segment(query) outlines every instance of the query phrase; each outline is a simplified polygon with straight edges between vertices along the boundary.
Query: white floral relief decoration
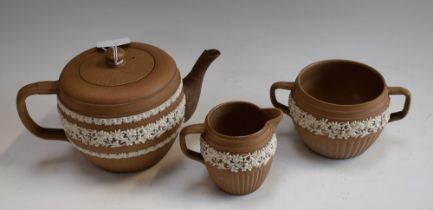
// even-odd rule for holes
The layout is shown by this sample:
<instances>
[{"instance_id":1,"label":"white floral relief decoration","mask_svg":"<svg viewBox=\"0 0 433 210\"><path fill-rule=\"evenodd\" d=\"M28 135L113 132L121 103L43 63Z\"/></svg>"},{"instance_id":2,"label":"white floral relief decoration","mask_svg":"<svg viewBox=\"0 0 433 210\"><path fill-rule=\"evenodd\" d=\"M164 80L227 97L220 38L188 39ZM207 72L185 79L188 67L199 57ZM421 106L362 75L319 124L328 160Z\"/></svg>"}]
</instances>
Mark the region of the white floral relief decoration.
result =
<instances>
[{"instance_id":1,"label":"white floral relief decoration","mask_svg":"<svg viewBox=\"0 0 433 210\"><path fill-rule=\"evenodd\" d=\"M70 117L80 122L83 122L89 124L104 125L108 126L115 125L119 125L127 123L139 122L139 121L147 119L158 114L166 109L176 101L182 92L183 86L181 82L179 86L173 95L167 100L158 106L152 109L145 112L133 115L123 117L115 118L98 118L86 116L77 113L71 110L64 105L58 100L58 106L61 111Z\"/></svg>"},{"instance_id":2,"label":"white floral relief decoration","mask_svg":"<svg viewBox=\"0 0 433 210\"><path fill-rule=\"evenodd\" d=\"M207 144L205 140L201 139L200 144L200 150L205 162L207 162L219 169L229 170L234 173L241 172L250 171L254 168L259 168L266 164L274 155L276 151L277 143L275 133L269 142L262 148L251 153L241 154L233 154L226 152L218 151L208 144Z\"/></svg>"},{"instance_id":3,"label":"white floral relief decoration","mask_svg":"<svg viewBox=\"0 0 433 210\"><path fill-rule=\"evenodd\" d=\"M290 114L294 122L298 124L301 127L308 130L313 133L317 135L323 135L328 137L332 139L346 139L353 138L364 137L372 133L375 133L381 130L388 122L390 118L390 114L389 107L385 108L387 109L379 115L362 120L352 121L339 122L335 121L331 121L325 118L318 119L306 112L299 108L292 97L290 97L288 106Z\"/></svg>"},{"instance_id":4,"label":"white floral relief decoration","mask_svg":"<svg viewBox=\"0 0 433 210\"><path fill-rule=\"evenodd\" d=\"M81 152L88 155L100 158L109 159L120 159L131 158L141 156L157 150L163 147L173 141L176 137L179 131L179 129L169 137L165 139L159 143L153 146L148 147L141 150L131 152L117 153L100 153L88 150L81 147L72 142L71 142L73 146L79 150Z\"/></svg>"},{"instance_id":5,"label":"white floral relief decoration","mask_svg":"<svg viewBox=\"0 0 433 210\"><path fill-rule=\"evenodd\" d=\"M144 143L149 140L151 140L159 137L179 124L183 122L185 111L185 96L175 109L166 115L163 116L155 122L146 124L146 125L140 127L123 130L109 131L89 129L87 128L81 127L74 123L72 123L67 120L61 115L61 120L65 131L68 137L78 140L87 145L107 147L114 147L129 146Z\"/></svg>"}]
</instances>

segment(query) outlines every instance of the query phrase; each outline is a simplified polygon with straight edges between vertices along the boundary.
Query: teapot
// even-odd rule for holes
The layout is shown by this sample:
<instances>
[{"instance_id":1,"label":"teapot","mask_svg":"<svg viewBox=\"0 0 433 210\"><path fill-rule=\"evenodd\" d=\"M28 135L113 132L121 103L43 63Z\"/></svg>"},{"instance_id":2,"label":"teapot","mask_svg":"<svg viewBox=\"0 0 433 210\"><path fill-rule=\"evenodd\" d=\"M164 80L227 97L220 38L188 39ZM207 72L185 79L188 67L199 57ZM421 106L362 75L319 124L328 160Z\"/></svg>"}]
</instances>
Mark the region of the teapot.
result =
<instances>
[{"instance_id":1,"label":"teapot","mask_svg":"<svg viewBox=\"0 0 433 210\"><path fill-rule=\"evenodd\" d=\"M129 172L141 170L151 167L164 157L171 147L178 134L183 122L188 120L195 111L200 95L202 82L207 68L221 54L217 49L204 50L188 75L182 80L174 59L160 48L144 43L132 42L120 46L116 45L105 48L92 48L81 53L67 63L57 81L42 81L26 85L19 90L17 96L17 110L20 118L25 127L36 136L44 139L68 141L79 151L97 166L109 171L118 172ZM30 117L26 105L25 98L37 94L55 94L57 98L57 108L63 127L62 129L47 128L40 126Z\"/></svg>"}]
</instances>

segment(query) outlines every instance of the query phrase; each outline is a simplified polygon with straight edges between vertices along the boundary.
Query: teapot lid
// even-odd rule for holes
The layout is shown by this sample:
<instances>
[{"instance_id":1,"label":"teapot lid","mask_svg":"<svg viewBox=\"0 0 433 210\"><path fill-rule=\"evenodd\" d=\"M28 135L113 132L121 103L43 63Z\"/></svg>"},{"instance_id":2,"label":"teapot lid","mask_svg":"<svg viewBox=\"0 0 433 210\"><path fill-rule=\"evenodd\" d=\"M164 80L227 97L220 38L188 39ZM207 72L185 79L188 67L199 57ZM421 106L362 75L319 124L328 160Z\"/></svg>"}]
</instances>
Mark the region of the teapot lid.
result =
<instances>
[{"instance_id":1,"label":"teapot lid","mask_svg":"<svg viewBox=\"0 0 433 210\"><path fill-rule=\"evenodd\" d=\"M64 68L59 80L59 100L65 105L72 109L90 115L103 116L124 115L130 113L130 114L152 108L162 102L175 92L180 84L180 76L174 61L166 52L154 46L147 44L134 42L120 46L113 46L109 48L92 48L80 54L71 60ZM106 106L112 107L111 111L107 111ZM98 107L105 107L103 110Z\"/></svg>"}]
</instances>

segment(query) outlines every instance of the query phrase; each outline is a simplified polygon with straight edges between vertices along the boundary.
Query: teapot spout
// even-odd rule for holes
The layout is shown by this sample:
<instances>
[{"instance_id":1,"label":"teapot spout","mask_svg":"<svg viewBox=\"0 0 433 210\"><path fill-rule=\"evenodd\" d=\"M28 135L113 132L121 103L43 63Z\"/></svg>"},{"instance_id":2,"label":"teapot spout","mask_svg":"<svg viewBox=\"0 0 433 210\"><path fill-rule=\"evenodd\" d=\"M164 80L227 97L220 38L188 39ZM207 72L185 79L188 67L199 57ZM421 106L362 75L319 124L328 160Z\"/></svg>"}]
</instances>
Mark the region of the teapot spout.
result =
<instances>
[{"instance_id":1,"label":"teapot spout","mask_svg":"<svg viewBox=\"0 0 433 210\"><path fill-rule=\"evenodd\" d=\"M184 91L186 98L185 121L189 120L196 108L200 95L203 79L206 72L209 66L220 54L219 50L213 49L208 49L203 52L193 67L190 73L183 79Z\"/></svg>"},{"instance_id":2,"label":"teapot spout","mask_svg":"<svg viewBox=\"0 0 433 210\"><path fill-rule=\"evenodd\" d=\"M278 125L280 122L283 116L283 112L278 109L274 108L263 108L261 109L267 119L267 123L271 128L274 133L277 129Z\"/></svg>"}]
</instances>

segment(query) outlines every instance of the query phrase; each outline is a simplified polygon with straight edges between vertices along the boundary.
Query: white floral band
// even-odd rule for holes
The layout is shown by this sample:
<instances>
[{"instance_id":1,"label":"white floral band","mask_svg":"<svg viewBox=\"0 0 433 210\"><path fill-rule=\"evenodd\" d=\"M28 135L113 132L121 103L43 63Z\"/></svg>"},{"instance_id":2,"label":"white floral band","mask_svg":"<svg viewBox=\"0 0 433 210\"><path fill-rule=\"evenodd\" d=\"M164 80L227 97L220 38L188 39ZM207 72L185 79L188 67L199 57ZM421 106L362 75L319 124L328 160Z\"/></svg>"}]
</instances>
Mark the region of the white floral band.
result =
<instances>
[{"instance_id":1,"label":"white floral band","mask_svg":"<svg viewBox=\"0 0 433 210\"><path fill-rule=\"evenodd\" d=\"M151 140L159 137L166 132L183 122L185 110L185 96L183 96L182 100L176 108L156 121L140 127L123 130L109 131L89 129L87 128L81 127L69 121L61 115L61 120L65 131L68 137L78 140L87 145L107 147L114 147L129 146L144 143L149 140Z\"/></svg>"},{"instance_id":2,"label":"white floral band","mask_svg":"<svg viewBox=\"0 0 433 210\"><path fill-rule=\"evenodd\" d=\"M207 162L219 169L229 170L234 173L241 172L250 171L254 168L259 168L266 164L274 155L276 151L277 143L275 133L269 142L262 148L251 153L243 154L233 154L226 152L219 151L207 144L205 140L201 139L200 144L200 150L205 162Z\"/></svg>"},{"instance_id":3,"label":"white floral band","mask_svg":"<svg viewBox=\"0 0 433 210\"><path fill-rule=\"evenodd\" d=\"M308 130L313 133L317 135L323 135L328 137L332 139L346 139L353 138L364 137L372 133L375 133L379 131L386 125L390 118L390 114L389 107L385 108L387 109L379 115L362 120L356 121L348 121L344 122L330 121L325 118L318 119L306 112L299 108L292 97L289 97L289 104L288 104L290 115L295 123L296 123L301 127Z\"/></svg>"},{"instance_id":4,"label":"white floral band","mask_svg":"<svg viewBox=\"0 0 433 210\"><path fill-rule=\"evenodd\" d=\"M81 122L89 124L104 125L108 126L115 125L121 125L121 124L137 122L141 121L156 115L166 109L176 101L182 92L183 86L181 82L179 86L173 95L167 100L158 106L152 109L145 112L133 115L123 117L115 118L99 118L91 117L79 114L71 110L65 106L58 100L58 106L61 111L70 117Z\"/></svg>"},{"instance_id":5,"label":"white floral band","mask_svg":"<svg viewBox=\"0 0 433 210\"><path fill-rule=\"evenodd\" d=\"M141 150L131 152L117 153L100 153L88 150L81 147L71 141L72 145L80 151L85 154L96 157L100 158L109 159L119 159L132 158L148 154L149 153L157 150L163 147L173 141L176 137L180 129L180 127L178 130L169 137L165 139L159 143L153 146L145 148Z\"/></svg>"}]
</instances>

